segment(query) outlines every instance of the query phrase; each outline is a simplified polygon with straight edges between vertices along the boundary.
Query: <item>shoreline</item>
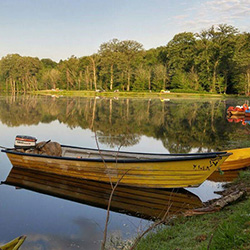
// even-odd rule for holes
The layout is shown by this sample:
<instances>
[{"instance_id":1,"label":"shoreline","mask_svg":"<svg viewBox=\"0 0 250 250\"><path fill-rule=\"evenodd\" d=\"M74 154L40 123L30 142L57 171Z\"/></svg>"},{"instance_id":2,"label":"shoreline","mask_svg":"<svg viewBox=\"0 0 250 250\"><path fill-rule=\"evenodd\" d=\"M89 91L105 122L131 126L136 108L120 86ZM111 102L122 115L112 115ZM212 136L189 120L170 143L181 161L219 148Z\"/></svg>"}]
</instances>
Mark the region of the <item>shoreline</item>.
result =
<instances>
[{"instance_id":1,"label":"shoreline","mask_svg":"<svg viewBox=\"0 0 250 250\"><path fill-rule=\"evenodd\" d=\"M170 99L182 97L187 98L208 98L219 99L231 97L236 97L232 95L231 95L203 93L180 93L174 92L170 93L150 92L121 92L123 91L117 92L110 92L104 91L106 92L86 91L80 90L70 91L60 90L56 91L48 90L41 90L39 91L35 91L31 92L32 94L37 95L46 95L65 96L86 97L112 97L133 98L155 98Z\"/></svg>"},{"instance_id":2,"label":"shoreline","mask_svg":"<svg viewBox=\"0 0 250 250\"><path fill-rule=\"evenodd\" d=\"M158 249L156 250L173 249L189 250L198 249L226 249L250 249L250 173L250 169L241 172L239 177L233 182L226 185L225 193L227 193L229 189L234 190L241 190L244 192L244 196L238 200L231 203L221 210L216 212L190 216L186 217L179 217L172 220L165 226L163 225L155 231L148 234L139 243L135 249L139 250L148 249Z\"/></svg>"}]
</instances>

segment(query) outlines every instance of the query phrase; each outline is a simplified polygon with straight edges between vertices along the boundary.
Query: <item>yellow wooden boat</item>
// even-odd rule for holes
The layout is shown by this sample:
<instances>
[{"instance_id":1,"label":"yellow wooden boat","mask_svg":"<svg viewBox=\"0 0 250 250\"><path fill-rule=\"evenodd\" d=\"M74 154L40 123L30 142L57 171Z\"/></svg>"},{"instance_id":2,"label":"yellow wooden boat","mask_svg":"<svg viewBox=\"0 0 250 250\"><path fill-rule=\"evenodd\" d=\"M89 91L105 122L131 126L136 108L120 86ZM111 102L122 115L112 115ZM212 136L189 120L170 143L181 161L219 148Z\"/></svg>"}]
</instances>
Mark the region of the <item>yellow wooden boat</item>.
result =
<instances>
[{"instance_id":1,"label":"yellow wooden boat","mask_svg":"<svg viewBox=\"0 0 250 250\"><path fill-rule=\"evenodd\" d=\"M250 148L243 148L239 149L227 150L227 152L232 153L221 165L220 168L222 171L233 170L241 169L250 166Z\"/></svg>"},{"instance_id":2,"label":"yellow wooden boat","mask_svg":"<svg viewBox=\"0 0 250 250\"><path fill-rule=\"evenodd\" d=\"M21 236L9 242L2 246L0 246L0 250L18 250L25 240L26 238L26 236Z\"/></svg>"},{"instance_id":3,"label":"yellow wooden boat","mask_svg":"<svg viewBox=\"0 0 250 250\"><path fill-rule=\"evenodd\" d=\"M101 208L107 209L111 191L111 187L110 183L99 182L59 175L44 172L40 171L17 167L13 167L10 172L6 180L3 184L6 184L27 189L57 197ZM181 214L187 210L194 208L202 207L202 203L198 196L184 189L159 189L135 187L121 185L118 185L113 195L110 210L113 211L123 213L142 218L151 219L161 219L168 210L168 216Z\"/></svg>"},{"instance_id":4,"label":"yellow wooden boat","mask_svg":"<svg viewBox=\"0 0 250 250\"><path fill-rule=\"evenodd\" d=\"M46 172L98 181L119 183L125 185L137 186L155 188L172 188L194 186L200 185L223 163L230 154L226 152L201 153L191 154L152 154L140 153L120 152L104 150L100 150L76 147L61 145L62 151L61 157L21 152L14 149L1 150L6 153L13 166L19 166L31 169L41 170Z\"/></svg>"}]
</instances>

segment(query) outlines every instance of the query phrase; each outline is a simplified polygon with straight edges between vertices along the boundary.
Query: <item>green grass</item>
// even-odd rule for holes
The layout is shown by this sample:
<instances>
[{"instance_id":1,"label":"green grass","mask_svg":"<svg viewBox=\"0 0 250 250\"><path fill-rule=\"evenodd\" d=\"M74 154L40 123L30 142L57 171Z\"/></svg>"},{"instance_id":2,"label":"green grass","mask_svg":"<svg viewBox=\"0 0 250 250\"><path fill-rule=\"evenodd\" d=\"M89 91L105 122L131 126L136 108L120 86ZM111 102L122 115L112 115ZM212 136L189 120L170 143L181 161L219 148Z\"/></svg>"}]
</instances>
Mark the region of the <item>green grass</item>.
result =
<instances>
[{"instance_id":1,"label":"green grass","mask_svg":"<svg viewBox=\"0 0 250 250\"><path fill-rule=\"evenodd\" d=\"M216 250L243 249L250 249L250 199L246 201L238 203L240 204L230 206L222 211L212 214L177 219L173 225L164 227L156 232L148 234L146 238L142 239L137 248L137 250L163 250L170 249L193 250L200 250L207 249L210 240L212 236L212 240L209 249Z\"/></svg>"},{"instance_id":2,"label":"green grass","mask_svg":"<svg viewBox=\"0 0 250 250\"><path fill-rule=\"evenodd\" d=\"M239 178L236 179L234 183L232 183L232 185L236 184L243 183L248 186L250 186L250 170L246 171L241 171L239 175Z\"/></svg>"},{"instance_id":3,"label":"green grass","mask_svg":"<svg viewBox=\"0 0 250 250\"><path fill-rule=\"evenodd\" d=\"M209 244L211 250L217 250L250 249L250 200L249 197L245 200L229 206L220 211L215 213L190 217L184 218L179 218L175 220L171 226L165 226L154 232L149 233L145 238L141 240L136 250L164 250L168 249L173 250L203 250L207 249ZM250 187L250 171L242 172L240 178L234 183L231 185L235 185L240 182L245 184L246 186Z\"/></svg>"}]
</instances>

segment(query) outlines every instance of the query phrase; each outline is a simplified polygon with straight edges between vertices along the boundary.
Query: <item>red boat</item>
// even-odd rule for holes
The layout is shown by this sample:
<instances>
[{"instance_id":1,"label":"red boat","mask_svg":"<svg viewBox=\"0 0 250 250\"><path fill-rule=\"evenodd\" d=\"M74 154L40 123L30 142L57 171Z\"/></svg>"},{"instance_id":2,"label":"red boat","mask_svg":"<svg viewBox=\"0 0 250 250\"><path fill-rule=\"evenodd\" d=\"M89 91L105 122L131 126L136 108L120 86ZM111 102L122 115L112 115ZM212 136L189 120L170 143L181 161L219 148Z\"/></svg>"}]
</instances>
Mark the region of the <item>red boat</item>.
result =
<instances>
[{"instance_id":1,"label":"red boat","mask_svg":"<svg viewBox=\"0 0 250 250\"><path fill-rule=\"evenodd\" d=\"M235 106L237 107L230 106L227 110L227 114L230 115L234 115L236 116L241 115L245 115L245 111L248 110L249 110L249 108L247 104L242 105L244 106ZM249 115L250 117L250 112Z\"/></svg>"}]
</instances>

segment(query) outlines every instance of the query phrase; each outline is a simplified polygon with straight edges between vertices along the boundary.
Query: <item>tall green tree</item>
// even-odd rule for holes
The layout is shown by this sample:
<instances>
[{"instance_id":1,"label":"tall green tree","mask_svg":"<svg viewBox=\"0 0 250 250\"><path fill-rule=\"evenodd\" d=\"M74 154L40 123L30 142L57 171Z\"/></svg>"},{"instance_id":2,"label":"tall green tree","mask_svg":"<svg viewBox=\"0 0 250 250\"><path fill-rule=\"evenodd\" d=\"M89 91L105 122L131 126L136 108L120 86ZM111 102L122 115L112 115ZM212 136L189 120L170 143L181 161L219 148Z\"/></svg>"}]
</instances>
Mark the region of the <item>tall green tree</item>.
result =
<instances>
[{"instance_id":1,"label":"tall green tree","mask_svg":"<svg viewBox=\"0 0 250 250\"><path fill-rule=\"evenodd\" d=\"M236 39L236 46L235 53L233 59L235 63L234 88L235 88L240 92L242 93L243 91L246 95L250 95L250 33L242 33L244 34L239 34Z\"/></svg>"},{"instance_id":2,"label":"tall green tree","mask_svg":"<svg viewBox=\"0 0 250 250\"><path fill-rule=\"evenodd\" d=\"M232 60L234 52L235 40L235 36L238 32L238 30L232 26L223 24L217 26L213 26L207 30L203 30L200 34L197 34L198 39L197 46L198 56L197 54L196 65L198 66L201 78L203 81L203 85L206 90L212 92L222 92L226 93L230 78L230 74L233 69L233 65Z\"/></svg>"},{"instance_id":3,"label":"tall green tree","mask_svg":"<svg viewBox=\"0 0 250 250\"><path fill-rule=\"evenodd\" d=\"M104 43L101 44L98 52L101 58L101 68L102 74L110 76L109 77L109 89L112 90L113 90L114 83L114 79L115 69L119 63L119 59L121 54L121 42L117 39L113 39L108 42Z\"/></svg>"},{"instance_id":4,"label":"tall green tree","mask_svg":"<svg viewBox=\"0 0 250 250\"><path fill-rule=\"evenodd\" d=\"M131 40L123 40L125 41L121 41L120 50L121 48L121 58L120 56L121 62L120 67L121 67L127 78L127 82L126 89L128 91L130 91L131 85L131 80L132 72L135 67L138 63L138 61L142 59L143 55L141 52L143 51L143 46L141 43Z\"/></svg>"}]
</instances>

